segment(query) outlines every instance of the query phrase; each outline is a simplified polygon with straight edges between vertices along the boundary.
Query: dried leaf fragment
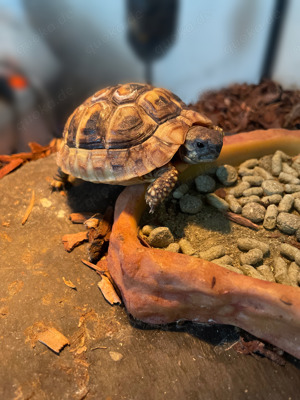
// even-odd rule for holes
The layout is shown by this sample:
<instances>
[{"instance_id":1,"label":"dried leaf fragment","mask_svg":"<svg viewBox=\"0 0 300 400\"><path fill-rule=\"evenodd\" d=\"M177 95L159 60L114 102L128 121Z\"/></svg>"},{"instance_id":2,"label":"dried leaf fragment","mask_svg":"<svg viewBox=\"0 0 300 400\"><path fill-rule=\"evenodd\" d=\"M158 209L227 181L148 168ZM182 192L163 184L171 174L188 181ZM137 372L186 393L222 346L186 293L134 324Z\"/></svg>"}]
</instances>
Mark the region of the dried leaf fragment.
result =
<instances>
[{"instance_id":1,"label":"dried leaf fragment","mask_svg":"<svg viewBox=\"0 0 300 400\"><path fill-rule=\"evenodd\" d=\"M22 220L22 225L24 225L28 219L30 214L31 214L31 212L33 208L35 200L35 193L33 189L32 192L32 196L28 207L26 211Z\"/></svg>"},{"instance_id":2,"label":"dried leaf fragment","mask_svg":"<svg viewBox=\"0 0 300 400\"><path fill-rule=\"evenodd\" d=\"M64 335L54 328L50 327L46 331L39 333L38 337L38 341L45 345L53 351L58 354L65 346L70 344L69 341Z\"/></svg>"},{"instance_id":3,"label":"dried leaf fragment","mask_svg":"<svg viewBox=\"0 0 300 400\"><path fill-rule=\"evenodd\" d=\"M101 280L98 284L98 286L103 296L108 303L112 305L120 305L121 301L114 288L114 287L109 278L104 275L102 275L102 279Z\"/></svg>"},{"instance_id":4,"label":"dried leaf fragment","mask_svg":"<svg viewBox=\"0 0 300 400\"><path fill-rule=\"evenodd\" d=\"M255 230L259 230L259 226L248 219L237 214L227 211L228 212L224 212L225 217L233 222L243 226L248 227Z\"/></svg>"},{"instance_id":5,"label":"dried leaf fragment","mask_svg":"<svg viewBox=\"0 0 300 400\"><path fill-rule=\"evenodd\" d=\"M87 213L72 213L69 215L69 219L70 219L72 223L77 224L83 224L83 223L94 215L95 214L91 213L85 212Z\"/></svg>"},{"instance_id":6,"label":"dried leaf fragment","mask_svg":"<svg viewBox=\"0 0 300 400\"><path fill-rule=\"evenodd\" d=\"M2 178L17 168L21 165L23 164L23 160L20 158L15 158L17 159L12 159L4 166L0 169L0 179ZM2 161L1 158L0 161Z\"/></svg>"},{"instance_id":7,"label":"dried leaf fragment","mask_svg":"<svg viewBox=\"0 0 300 400\"><path fill-rule=\"evenodd\" d=\"M66 278L64 277L62 278L66 286L67 286L74 290L77 290L76 286L72 283L72 281L64 279Z\"/></svg>"},{"instance_id":8,"label":"dried leaf fragment","mask_svg":"<svg viewBox=\"0 0 300 400\"><path fill-rule=\"evenodd\" d=\"M87 232L78 232L80 233L71 234L67 234L62 237L62 241L64 246L64 248L67 252L71 252L74 248L78 246L89 239L88 238Z\"/></svg>"}]
</instances>

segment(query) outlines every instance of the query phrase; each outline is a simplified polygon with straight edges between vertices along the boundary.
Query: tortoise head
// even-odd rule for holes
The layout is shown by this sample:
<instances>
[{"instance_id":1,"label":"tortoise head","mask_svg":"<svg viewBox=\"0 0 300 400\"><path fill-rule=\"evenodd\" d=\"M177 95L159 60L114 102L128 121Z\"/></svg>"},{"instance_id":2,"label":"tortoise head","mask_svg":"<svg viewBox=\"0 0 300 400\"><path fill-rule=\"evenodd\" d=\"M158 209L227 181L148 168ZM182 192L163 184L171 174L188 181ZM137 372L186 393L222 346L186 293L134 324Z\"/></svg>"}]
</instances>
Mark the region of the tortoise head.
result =
<instances>
[{"instance_id":1,"label":"tortoise head","mask_svg":"<svg viewBox=\"0 0 300 400\"><path fill-rule=\"evenodd\" d=\"M197 164L203 162L209 162L213 161L218 158L223 144L223 138L224 134L221 128L214 126L210 127L206 127L198 125L193 125L189 130L186 136L185 142L183 144L179 149L179 153L181 160L189 164Z\"/></svg>"}]
</instances>

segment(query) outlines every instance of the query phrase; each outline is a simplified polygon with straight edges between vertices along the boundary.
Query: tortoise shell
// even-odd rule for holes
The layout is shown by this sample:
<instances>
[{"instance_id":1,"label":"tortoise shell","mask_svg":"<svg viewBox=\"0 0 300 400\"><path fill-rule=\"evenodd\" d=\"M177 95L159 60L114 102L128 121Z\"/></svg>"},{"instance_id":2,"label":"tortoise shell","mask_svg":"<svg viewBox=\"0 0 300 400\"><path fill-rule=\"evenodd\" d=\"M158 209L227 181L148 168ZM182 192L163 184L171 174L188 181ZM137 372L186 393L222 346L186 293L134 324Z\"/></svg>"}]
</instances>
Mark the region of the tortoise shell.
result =
<instances>
[{"instance_id":1,"label":"tortoise shell","mask_svg":"<svg viewBox=\"0 0 300 400\"><path fill-rule=\"evenodd\" d=\"M88 181L115 184L131 184L152 171L168 163L183 143L190 127L194 124L206 126L211 126L212 122L205 116L189 109L178 97L166 89L153 87L146 84L130 83L106 88L97 92L76 109L69 118L64 128L62 145L58 153L57 162L63 172Z\"/></svg>"}]
</instances>

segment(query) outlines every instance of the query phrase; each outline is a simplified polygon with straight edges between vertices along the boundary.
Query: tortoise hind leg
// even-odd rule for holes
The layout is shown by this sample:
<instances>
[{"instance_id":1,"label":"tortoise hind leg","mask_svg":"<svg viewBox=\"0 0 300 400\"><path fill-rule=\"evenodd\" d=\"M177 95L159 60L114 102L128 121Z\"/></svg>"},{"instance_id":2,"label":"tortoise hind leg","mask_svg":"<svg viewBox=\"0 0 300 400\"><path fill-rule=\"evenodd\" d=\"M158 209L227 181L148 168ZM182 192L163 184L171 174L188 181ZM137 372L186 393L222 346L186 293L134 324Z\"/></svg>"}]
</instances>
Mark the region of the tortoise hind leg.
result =
<instances>
[{"instance_id":1,"label":"tortoise hind leg","mask_svg":"<svg viewBox=\"0 0 300 400\"><path fill-rule=\"evenodd\" d=\"M178 177L178 171L172 164L168 164L156 170L155 171L155 175L156 179L149 186L146 192L145 199L150 208L150 213L153 213L158 204L162 202L170 193L174 187L177 181Z\"/></svg>"},{"instance_id":2,"label":"tortoise hind leg","mask_svg":"<svg viewBox=\"0 0 300 400\"><path fill-rule=\"evenodd\" d=\"M63 172L59 166L56 173L57 174L55 174L51 183L52 191L58 191L63 189L66 184L68 180L68 177L69 175Z\"/></svg>"}]
</instances>

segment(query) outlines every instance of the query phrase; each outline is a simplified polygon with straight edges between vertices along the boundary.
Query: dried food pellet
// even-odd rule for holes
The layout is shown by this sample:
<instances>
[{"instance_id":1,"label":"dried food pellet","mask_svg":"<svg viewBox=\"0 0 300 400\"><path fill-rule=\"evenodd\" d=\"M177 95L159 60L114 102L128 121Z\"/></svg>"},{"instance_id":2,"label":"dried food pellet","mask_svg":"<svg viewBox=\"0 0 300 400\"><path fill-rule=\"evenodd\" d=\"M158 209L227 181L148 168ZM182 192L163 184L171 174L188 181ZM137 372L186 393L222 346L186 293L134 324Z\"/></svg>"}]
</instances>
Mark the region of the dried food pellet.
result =
<instances>
[{"instance_id":1,"label":"dried food pellet","mask_svg":"<svg viewBox=\"0 0 300 400\"><path fill-rule=\"evenodd\" d=\"M254 172L254 170L252 169L247 168L243 167L240 167L238 170L238 174L243 177L246 176L253 176Z\"/></svg>"},{"instance_id":2,"label":"dried food pellet","mask_svg":"<svg viewBox=\"0 0 300 400\"><path fill-rule=\"evenodd\" d=\"M242 210L242 207L235 197L232 195L230 194L226 196L225 199L227 202L231 211L237 214L240 214Z\"/></svg>"},{"instance_id":3,"label":"dried food pellet","mask_svg":"<svg viewBox=\"0 0 300 400\"><path fill-rule=\"evenodd\" d=\"M240 260L241 264L255 265L263 260L263 251L257 248L256 249L252 249L250 250L246 253L240 254Z\"/></svg>"},{"instance_id":4,"label":"dried food pellet","mask_svg":"<svg viewBox=\"0 0 300 400\"><path fill-rule=\"evenodd\" d=\"M236 170L233 166L229 165L225 165L218 167L216 171L216 175L220 182L225 186L230 186L234 184L237 180L238 179L238 175Z\"/></svg>"},{"instance_id":5,"label":"dried food pellet","mask_svg":"<svg viewBox=\"0 0 300 400\"><path fill-rule=\"evenodd\" d=\"M294 202L294 198L292 195L288 194L284 195L278 206L278 211L281 212L290 212L291 208L292 209Z\"/></svg>"},{"instance_id":6,"label":"dried food pellet","mask_svg":"<svg viewBox=\"0 0 300 400\"><path fill-rule=\"evenodd\" d=\"M222 264L221 266L229 270L230 271L235 272L239 274L243 274L243 270L242 272L239 268L231 266L232 265Z\"/></svg>"},{"instance_id":7,"label":"dried food pellet","mask_svg":"<svg viewBox=\"0 0 300 400\"><path fill-rule=\"evenodd\" d=\"M265 206L267 207L268 206L271 204L279 204L282 198L282 196L278 194L273 194L275 195L265 196L261 198L261 203Z\"/></svg>"},{"instance_id":8,"label":"dried food pellet","mask_svg":"<svg viewBox=\"0 0 300 400\"><path fill-rule=\"evenodd\" d=\"M226 211L229 209L229 204L223 199L216 195L211 193L206 195L206 200L208 203L209 204L221 212Z\"/></svg>"},{"instance_id":9,"label":"dried food pellet","mask_svg":"<svg viewBox=\"0 0 300 400\"><path fill-rule=\"evenodd\" d=\"M229 255L225 255L225 256L215 259L211 260L212 262L217 264L220 265L231 265L233 264L233 260Z\"/></svg>"},{"instance_id":10,"label":"dried food pellet","mask_svg":"<svg viewBox=\"0 0 300 400\"><path fill-rule=\"evenodd\" d=\"M268 172L271 173L272 171L272 155L267 155L265 156L264 156L259 159L258 166L262 168Z\"/></svg>"},{"instance_id":11,"label":"dried food pellet","mask_svg":"<svg viewBox=\"0 0 300 400\"><path fill-rule=\"evenodd\" d=\"M292 164L292 168L298 173L298 177L300 174L300 162L295 160Z\"/></svg>"},{"instance_id":12,"label":"dried food pellet","mask_svg":"<svg viewBox=\"0 0 300 400\"><path fill-rule=\"evenodd\" d=\"M243 196L245 196L246 197L254 195L258 196L262 196L263 194L263 189L260 187L252 187L250 188L249 188L245 190L244 189Z\"/></svg>"},{"instance_id":13,"label":"dried food pellet","mask_svg":"<svg viewBox=\"0 0 300 400\"><path fill-rule=\"evenodd\" d=\"M295 260L295 258L298 252L300 255L300 251L295 247L291 245L286 243L282 243L281 245L280 243L279 249L280 253L284 256L290 259L291 260Z\"/></svg>"},{"instance_id":14,"label":"dried food pellet","mask_svg":"<svg viewBox=\"0 0 300 400\"><path fill-rule=\"evenodd\" d=\"M246 219L247 218L253 222L256 223L262 222L264 220L265 212L266 212L265 208L261 205L257 203L253 202L250 202L243 207L242 212L242 217L243 215Z\"/></svg>"},{"instance_id":15,"label":"dried food pellet","mask_svg":"<svg viewBox=\"0 0 300 400\"><path fill-rule=\"evenodd\" d=\"M263 224L264 228L270 230L275 229L276 225L276 221L278 213L278 209L277 209L276 205L272 204L267 207L266 213L265 215Z\"/></svg>"},{"instance_id":16,"label":"dried food pellet","mask_svg":"<svg viewBox=\"0 0 300 400\"><path fill-rule=\"evenodd\" d=\"M202 193L210 193L214 191L216 186L216 182L215 181L211 176L207 175L201 175L196 178L195 179L196 190Z\"/></svg>"},{"instance_id":17,"label":"dried food pellet","mask_svg":"<svg viewBox=\"0 0 300 400\"><path fill-rule=\"evenodd\" d=\"M300 184L300 180L296 177L290 174L285 172L281 172L278 178L281 183L287 183L299 185Z\"/></svg>"},{"instance_id":18,"label":"dried food pellet","mask_svg":"<svg viewBox=\"0 0 300 400\"><path fill-rule=\"evenodd\" d=\"M300 217L296 215L283 212L277 216L277 226L280 231L284 233L289 235L293 235L300 226Z\"/></svg>"},{"instance_id":19,"label":"dried food pellet","mask_svg":"<svg viewBox=\"0 0 300 400\"><path fill-rule=\"evenodd\" d=\"M274 179L274 177L269 172L264 169L260 167L255 167L254 170L254 175L258 175L263 177L265 180L270 179Z\"/></svg>"},{"instance_id":20,"label":"dried food pellet","mask_svg":"<svg viewBox=\"0 0 300 400\"><path fill-rule=\"evenodd\" d=\"M180 208L183 213L194 214L198 213L202 208L203 207L203 203L201 199L199 197L186 194L181 198L179 202Z\"/></svg>"},{"instance_id":21,"label":"dried food pellet","mask_svg":"<svg viewBox=\"0 0 300 400\"><path fill-rule=\"evenodd\" d=\"M269 179L264 181L261 186L262 186L264 193L267 196L269 196L274 194L278 194L282 195L284 191L284 186L279 182L273 179Z\"/></svg>"},{"instance_id":22,"label":"dried food pellet","mask_svg":"<svg viewBox=\"0 0 300 400\"><path fill-rule=\"evenodd\" d=\"M141 230L142 234L146 236L149 236L152 230L156 228L158 226L152 225L144 225Z\"/></svg>"},{"instance_id":23,"label":"dried food pellet","mask_svg":"<svg viewBox=\"0 0 300 400\"><path fill-rule=\"evenodd\" d=\"M258 159L254 158L253 159L249 159L240 164L240 168L251 168L249 169L253 168L258 165Z\"/></svg>"},{"instance_id":24,"label":"dried food pellet","mask_svg":"<svg viewBox=\"0 0 300 400\"><path fill-rule=\"evenodd\" d=\"M258 175L254 175L252 176L243 176L242 179L243 182L247 182L252 186L259 186L261 185L263 181L263 177Z\"/></svg>"},{"instance_id":25,"label":"dried food pellet","mask_svg":"<svg viewBox=\"0 0 300 400\"><path fill-rule=\"evenodd\" d=\"M177 187L173 192L173 198L178 199L182 198L188 191L189 190L189 186L188 185L184 183Z\"/></svg>"},{"instance_id":26,"label":"dried food pellet","mask_svg":"<svg viewBox=\"0 0 300 400\"><path fill-rule=\"evenodd\" d=\"M244 190L250 188L250 184L247 182L242 182L233 188L228 192L236 197L241 197L243 194Z\"/></svg>"},{"instance_id":27,"label":"dried food pellet","mask_svg":"<svg viewBox=\"0 0 300 400\"><path fill-rule=\"evenodd\" d=\"M300 250L296 249L299 251L295 252L294 258L294 262L295 260L296 264L300 266Z\"/></svg>"},{"instance_id":28,"label":"dried food pellet","mask_svg":"<svg viewBox=\"0 0 300 400\"><path fill-rule=\"evenodd\" d=\"M179 245L182 252L183 253L188 255L192 255L196 252L192 245L187 239L184 238L180 239L179 244Z\"/></svg>"},{"instance_id":29,"label":"dried food pellet","mask_svg":"<svg viewBox=\"0 0 300 400\"><path fill-rule=\"evenodd\" d=\"M274 274L273 273L271 269L268 265L263 264L255 269L262 274L266 280L273 282L275 282Z\"/></svg>"},{"instance_id":30,"label":"dried food pellet","mask_svg":"<svg viewBox=\"0 0 300 400\"><path fill-rule=\"evenodd\" d=\"M256 270L253 266L245 264L244 264L240 266L241 271L246 275L251 277L259 279L264 280L264 278L262 274Z\"/></svg>"},{"instance_id":31,"label":"dried food pellet","mask_svg":"<svg viewBox=\"0 0 300 400\"><path fill-rule=\"evenodd\" d=\"M174 242L175 243L171 243L164 249L167 251L172 252L179 253L180 249L180 247L178 243Z\"/></svg>"},{"instance_id":32,"label":"dried food pellet","mask_svg":"<svg viewBox=\"0 0 300 400\"><path fill-rule=\"evenodd\" d=\"M216 245L218 246L214 246L207 250L199 253L200 258L210 261L214 259L217 259L224 256L226 252L226 250L224 246L222 245Z\"/></svg>"},{"instance_id":33,"label":"dried food pellet","mask_svg":"<svg viewBox=\"0 0 300 400\"><path fill-rule=\"evenodd\" d=\"M282 170L282 158L280 152L276 151L272 158L272 174L275 176L279 176L279 175Z\"/></svg>"},{"instance_id":34,"label":"dried food pellet","mask_svg":"<svg viewBox=\"0 0 300 400\"><path fill-rule=\"evenodd\" d=\"M238 238L237 240L237 244L238 248L242 251L249 251L249 250L257 248L261 250L262 251L264 256L268 254L270 250L269 246L268 244L255 239L247 238Z\"/></svg>"},{"instance_id":35,"label":"dried food pellet","mask_svg":"<svg viewBox=\"0 0 300 400\"><path fill-rule=\"evenodd\" d=\"M287 275L288 279L290 283L290 285L298 287L298 278L300 270L299 266L294 262L292 262L288 268Z\"/></svg>"},{"instance_id":36,"label":"dried food pellet","mask_svg":"<svg viewBox=\"0 0 300 400\"><path fill-rule=\"evenodd\" d=\"M297 241L300 242L300 227L296 230L295 234Z\"/></svg>"},{"instance_id":37,"label":"dried food pellet","mask_svg":"<svg viewBox=\"0 0 300 400\"><path fill-rule=\"evenodd\" d=\"M274 273L274 277L276 282L281 283L283 283L287 281L287 264L284 259L283 259L280 257L275 257L273 261Z\"/></svg>"},{"instance_id":38,"label":"dried food pellet","mask_svg":"<svg viewBox=\"0 0 300 400\"><path fill-rule=\"evenodd\" d=\"M260 202L261 198L256 195L252 195L248 197L242 197L238 199L238 203L239 202L241 206L243 206L249 203L254 202Z\"/></svg>"},{"instance_id":39,"label":"dried food pellet","mask_svg":"<svg viewBox=\"0 0 300 400\"><path fill-rule=\"evenodd\" d=\"M300 198L295 198L295 200L293 196L294 202L294 207L297 212L300 213Z\"/></svg>"},{"instance_id":40,"label":"dried food pellet","mask_svg":"<svg viewBox=\"0 0 300 400\"><path fill-rule=\"evenodd\" d=\"M282 171L289 174L294 176L297 177L298 177L298 172L292 167L287 164L288 163L283 163L282 166Z\"/></svg>"},{"instance_id":41,"label":"dried food pellet","mask_svg":"<svg viewBox=\"0 0 300 400\"><path fill-rule=\"evenodd\" d=\"M285 192L288 193L300 192L300 185L296 184L285 184L284 189Z\"/></svg>"},{"instance_id":42,"label":"dried food pellet","mask_svg":"<svg viewBox=\"0 0 300 400\"><path fill-rule=\"evenodd\" d=\"M300 198L300 192L297 191L290 194L294 197L294 199Z\"/></svg>"},{"instance_id":43,"label":"dried food pellet","mask_svg":"<svg viewBox=\"0 0 300 400\"><path fill-rule=\"evenodd\" d=\"M167 247L170 243L174 242L174 238L169 228L167 227L158 227L154 229L153 229L150 234L148 238L148 243L153 247L162 248Z\"/></svg>"}]
</instances>

